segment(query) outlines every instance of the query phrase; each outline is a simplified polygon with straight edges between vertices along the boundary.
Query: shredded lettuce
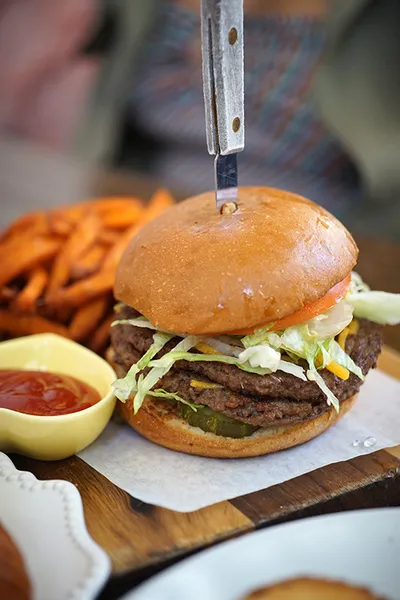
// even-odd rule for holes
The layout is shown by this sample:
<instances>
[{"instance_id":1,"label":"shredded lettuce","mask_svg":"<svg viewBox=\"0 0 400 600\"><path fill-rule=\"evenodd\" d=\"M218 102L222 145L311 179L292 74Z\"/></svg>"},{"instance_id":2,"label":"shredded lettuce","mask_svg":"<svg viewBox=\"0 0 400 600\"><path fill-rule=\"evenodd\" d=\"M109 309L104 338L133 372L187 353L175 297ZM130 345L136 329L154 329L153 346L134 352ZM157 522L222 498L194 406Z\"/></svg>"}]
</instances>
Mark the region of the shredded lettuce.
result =
<instances>
[{"instance_id":1,"label":"shredded lettuce","mask_svg":"<svg viewBox=\"0 0 400 600\"><path fill-rule=\"evenodd\" d=\"M153 337L153 343L144 355L134 364L132 366L124 378L118 379L112 384L118 399L124 402L129 398L136 386L136 378L138 373L147 367L152 358L160 351L173 336L164 333L156 332Z\"/></svg>"},{"instance_id":2,"label":"shredded lettuce","mask_svg":"<svg viewBox=\"0 0 400 600\"><path fill-rule=\"evenodd\" d=\"M289 373L305 381L306 380L303 368L291 362L280 359L277 371L281 371ZM270 369L259 367L252 367L247 363L236 365L242 370L251 373L260 375L264 375L271 374L272 371Z\"/></svg>"},{"instance_id":3,"label":"shredded lettuce","mask_svg":"<svg viewBox=\"0 0 400 600\"><path fill-rule=\"evenodd\" d=\"M240 340L245 348L258 345L264 342L269 331L273 327L274 323L270 323L265 326L259 329L255 330L255 332L244 337Z\"/></svg>"},{"instance_id":4,"label":"shredded lettuce","mask_svg":"<svg viewBox=\"0 0 400 600\"><path fill-rule=\"evenodd\" d=\"M117 398L124 402L133 394L135 394L134 403L134 409L135 415L140 408L146 395L175 399L191 406L191 404L181 398L176 394L171 393L161 389L153 390L151 389L165 374L172 367L173 361L167 359L171 353L166 354L163 368L151 370L145 378L141 373L137 379L139 372L151 365L151 361L158 352L164 347L166 343L172 339L173 335L157 332L153 335L153 342L148 350L131 368L125 377L115 381L113 385ZM182 349L186 350L191 348L198 342L198 338L194 336L189 336L176 345L175 349Z\"/></svg>"},{"instance_id":5,"label":"shredded lettuce","mask_svg":"<svg viewBox=\"0 0 400 600\"><path fill-rule=\"evenodd\" d=\"M353 319L353 306L345 300L342 300L325 313L317 316L307 322L308 328L311 334L315 335L320 340L324 340L328 338L333 338L341 332Z\"/></svg>"},{"instance_id":6,"label":"shredded lettuce","mask_svg":"<svg viewBox=\"0 0 400 600\"><path fill-rule=\"evenodd\" d=\"M350 289L351 293L370 291L370 287L363 281L361 277L358 273L353 271L351 274L351 280Z\"/></svg>"},{"instance_id":7,"label":"shredded lettuce","mask_svg":"<svg viewBox=\"0 0 400 600\"><path fill-rule=\"evenodd\" d=\"M301 326L307 326L311 335L315 335L319 340L323 340L327 338L332 338L339 334L351 321L353 317L353 306L348 302L342 300L326 312L311 319ZM266 342L275 347L279 347L276 332L269 331L273 325L272 323L264 327L259 329L253 334L245 336L242 340L243 346L246 348L259 345Z\"/></svg>"},{"instance_id":8,"label":"shredded lettuce","mask_svg":"<svg viewBox=\"0 0 400 600\"><path fill-rule=\"evenodd\" d=\"M288 328L282 333L281 340L281 348L292 353L301 358L306 359L312 369L314 366L315 360L320 350L320 346L317 340L317 336L311 334L306 324L294 326Z\"/></svg>"},{"instance_id":9,"label":"shredded lettuce","mask_svg":"<svg viewBox=\"0 0 400 600\"><path fill-rule=\"evenodd\" d=\"M317 335L311 334L307 324L298 326L294 326L284 331L282 337L282 347L294 353L308 362L309 368L306 373L308 381L314 381L318 386L326 397L328 405L332 405L339 412L339 401L327 386L323 378L318 372L315 362L318 358L321 362L321 368L327 365L331 360L330 354L325 345L317 339Z\"/></svg>"},{"instance_id":10,"label":"shredded lettuce","mask_svg":"<svg viewBox=\"0 0 400 600\"><path fill-rule=\"evenodd\" d=\"M229 344L225 341L223 341L219 338L211 338L209 337L204 339L204 342L210 346L218 352L230 356L239 356L239 355L243 349L241 346Z\"/></svg>"},{"instance_id":11,"label":"shredded lettuce","mask_svg":"<svg viewBox=\"0 0 400 600\"><path fill-rule=\"evenodd\" d=\"M264 343L267 343L274 348L277 349L281 348L281 336L278 334L274 332L268 332L270 333L266 333Z\"/></svg>"},{"instance_id":12,"label":"shredded lettuce","mask_svg":"<svg viewBox=\"0 0 400 600\"><path fill-rule=\"evenodd\" d=\"M146 318L142 317L135 317L137 318L125 319L118 319L112 322L111 326L113 327L119 325L131 325L137 327L149 329L158 331L157 330L157 328L150 323Z\"/></svg>"},{"instance_id":13,"label":"shredded lettuce","mask_svg":"<svg viewBox=\"0 0 400 600\"><path fill-rule=\"evenodd\" d=\"M288 359L289 359L289 361L293 363L298 364L301 359L296 355L290 351L286 350L285 353L285 358Z\"/></svg>"},{"instance_id":14,"label":"shredded lettuce","mask_svg":"<svg viewBox=\"0 0 400 600\"><path fill-rule=\"evenodd\" d=\"M384 325L396 325L400 323L400 294L389 293L382 291L371 291L369 287L356 272L352 272L350 290L344 300L353 307L355 317L364 318L376 323Z\"/></svg>"},{"instance_id":15,"label":"shredded lettuce","mask_svg":"<svg viewBox=\"0 0 400 600\"><path fill-rule=\"evenodd\" d=\"M306 379L303 367L300 366L291 362L283 360L280 360L278 370L291 374L303 380L304 381L306 381Z\"/></svg>"},{"instance_id":16,"label":"shredded lettuce","mask_svg":"<svg viewBox=\"0 0 400 600\"><path fill-rule=\"evenodd\" d=\"M325 382L322 376L318 373L315 368L307 370L307 377L310 381L314 381L325 395L326 396L328 405L332 405L338 413L339 412L340 406L338 400L328 387Z\"/></svg>"},{"instance_id":17,"label":"shredded lettuce","mask_svg":"<svg viewBox=\"0 0 400 600\"><path fill-rule=\"evenodd\" d=\"M158 368L163 367L165 358L169 357L174 362L180 360L184 360L190 362L218 362L235 365L242 370L253 374L264 375L272 373L271 368L253 367L248 362L242 362L239 358L221 355L214 355L198 354L187 352L175 352L174 350L160 359L152 360L148 366ZM291 363L282 360L279 362L278 369L280 370L289 372L300 378L305 380L304 375L304 370L300 367Z\"/></svg>"},{"instance_id":18,"label":"shredded lettuce","mask_svg":"<svg viewBox=\"0 0 400 600\"><path fill-rule=\"evenodd\" d=\"M351 293L346 296L346 301L353 306L355 316L361 318L365 318L376 323L384 325L396 325L400 323L400 294L389 293L381 291L364 291L362 292Z\"/></svg>"},{"instance_id":19,"label":"shredded lettuce","mask_svg":"<svg viewBox=\"0 0 400 600\"><path fill-rule=\"evenodd\" d=\"M173 363L179 360L185 360L191 362L218 362L240 366L240 362L238 358L219 354L212 355L210 354L191 353L186 351L182 351L175 347L171 352L159 359L151 361L149 366L156 368L163 368L167 363L171 362Z\"/></svg>"},{"instance_id":20,"label":"shredded lettuce","mask_svg":"<svg viewBox=\"0 0 400 600\"><path fill-rule=\"evenodd\" d=\"M281 356L279 352L266 344L261 344L259 345L251 346L242 351L239 355L239 360L243 363L248 362L253 367L260 367L270 369L272 373L278 369Z\"/></svg>"},{"instance_id":21,"label":"shredded lettuce","mask_svg":"<svg viewBox=\"0 0 400 600\"><path fill-rule=\"evenodd\" d=\"M147 395L160 398L171 399L182 403L192 408L196 413L198 408L202 408L204 405L191 403L187 401L177 394L172 392L168 392L162 389L152 390L147 392Z\"/></svg>"},{"instance_id":22,"label":"shredded lettuce","mask_svg":"<svg viewBox=\"0 0 400 600\"><path fill-rule=\"evenodd\" d=\"M281 359L281 353L269 345L267 344L259 344L259 345L247 348L240 353L239 358L240 364L238 366L244 370L261 374L265 374L278 371L289 373L305 381L304 369L302 367L292 363Z\"/></svg>"},{"instance_id":23,"label":"shredded lettuce","mask_svg":"<svg viewBox=\"0 0 400 600\"><path fill-rule=\"evenodd\" d=\"M185 353L199 342L199 338L196 336L189 335L178 343L170 352L157 361L160 365L156 366L150 361L147 366L152 368L145 378L141 373L137 381L137 387L134 400L134 413L136 414L140 408L144 400L146 395L156 384L171 368L175 362L174 355Z\"/></svg>"},{"instance_id":24,"label":"shredded lettuce","mask_svg":"<svg viewBox=\"0 0 400 600\"><path fill-rule=\"evenodd\" d=\"M323 378L316 369L323 369L332 361L336 362L358 376L361 380L365 380L362 371L332 337L321 341L316 331L310 332L309 323L300 325L290 327L280 333L267 332L264 336L265 344L269 341L274 347L267 352L268 345L259 345L254 347L249 347L240 355L250 359L250 363L253 368L262 367L266 364L268 356L276 358L271 352L279 353L277 349L284 351L291 357L306 360L309 366L307 373L307 378L316 383L327 398L327 402L338 410L339 403L334 394L330 391ZM277 370L292 372L297 376L304 372L301 366L280 360Z\"/></svg>"}]
</instances>

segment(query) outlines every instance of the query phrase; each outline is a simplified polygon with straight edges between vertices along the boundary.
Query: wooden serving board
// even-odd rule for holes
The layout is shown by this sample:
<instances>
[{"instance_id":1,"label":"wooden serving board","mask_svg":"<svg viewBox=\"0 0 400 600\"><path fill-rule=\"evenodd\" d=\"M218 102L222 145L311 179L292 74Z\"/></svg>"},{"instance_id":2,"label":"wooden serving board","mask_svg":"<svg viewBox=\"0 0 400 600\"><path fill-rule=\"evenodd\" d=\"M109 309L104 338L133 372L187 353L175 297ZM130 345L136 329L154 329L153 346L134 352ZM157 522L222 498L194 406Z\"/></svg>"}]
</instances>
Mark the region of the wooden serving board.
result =
<instances>
[{"instance_id":1,"label":"wooden serving board","mask_svg":"<svg viewBox=\"0 0 400 600\"><path fill-rule=\"evenodd\" d=\"M41 462L15 455L11 457L18 468L31 471L40 479L64 479L76 484L82 497L87 525L91 535L106 551L112 560L113 578L100 598L116 598L120 592L179 558L212 544L270 524L323 513L349 509L400 505L400 447L392 449L358 457L349 461L331 465L276 486L190 513L180 513L146 504L133 498L110 482L77 457L54 463ZM385 347L378 366L387 373L400 379L400 354Z\"/></svg>"}]
</instances>

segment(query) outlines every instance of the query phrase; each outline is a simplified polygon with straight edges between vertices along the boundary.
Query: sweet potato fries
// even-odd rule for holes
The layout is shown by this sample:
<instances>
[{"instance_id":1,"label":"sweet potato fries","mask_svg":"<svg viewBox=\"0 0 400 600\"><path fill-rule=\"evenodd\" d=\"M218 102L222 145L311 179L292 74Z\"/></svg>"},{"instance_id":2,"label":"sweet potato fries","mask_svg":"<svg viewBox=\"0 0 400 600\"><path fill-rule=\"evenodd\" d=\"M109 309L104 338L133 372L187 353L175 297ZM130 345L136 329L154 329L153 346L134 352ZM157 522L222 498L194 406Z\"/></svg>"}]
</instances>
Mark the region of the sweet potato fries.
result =
<instances>
[{"instance_id":1,"label":"sweet potato fries","mask_svg":"<svg viewBox=\"0 0 400 600\"><path fill-rule=\"evenodd\" d=\"M49 211L36 211L19 218L0 234L0 335L3 339L42 332L53 332L83 343L102 355L108 346L110 325L112 318L114 302L112 292L116 267L129 241L142 226L166 210L175 202L167 190L158 189L147 205L137 198L125 197L100 198Z\"/></svg>"}]
</instances>

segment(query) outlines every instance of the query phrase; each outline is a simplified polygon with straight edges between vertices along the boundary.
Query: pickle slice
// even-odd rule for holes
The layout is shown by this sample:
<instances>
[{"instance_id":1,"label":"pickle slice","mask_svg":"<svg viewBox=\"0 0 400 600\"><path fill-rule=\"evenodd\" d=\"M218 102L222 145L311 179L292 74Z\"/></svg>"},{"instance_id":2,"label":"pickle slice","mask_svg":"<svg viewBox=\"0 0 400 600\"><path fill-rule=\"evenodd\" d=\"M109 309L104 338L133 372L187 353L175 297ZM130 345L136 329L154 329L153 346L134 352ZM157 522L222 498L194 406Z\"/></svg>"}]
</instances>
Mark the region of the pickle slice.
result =
<instances>
[{"instance_id":1,"label":"pickle slice","mask_svg":"<svg viewBox=\"0 0 400 600\"><path fill-rule=\"evenodd\" d=\"M207 407L198 408L196 412L189 406L179 403L179 409L181 417L192 426L198 427L204 431L212 433L221 436L235 438L243 438L252 435L259 427L241 422L230 418Z\"/></svg>"}]
</instances>

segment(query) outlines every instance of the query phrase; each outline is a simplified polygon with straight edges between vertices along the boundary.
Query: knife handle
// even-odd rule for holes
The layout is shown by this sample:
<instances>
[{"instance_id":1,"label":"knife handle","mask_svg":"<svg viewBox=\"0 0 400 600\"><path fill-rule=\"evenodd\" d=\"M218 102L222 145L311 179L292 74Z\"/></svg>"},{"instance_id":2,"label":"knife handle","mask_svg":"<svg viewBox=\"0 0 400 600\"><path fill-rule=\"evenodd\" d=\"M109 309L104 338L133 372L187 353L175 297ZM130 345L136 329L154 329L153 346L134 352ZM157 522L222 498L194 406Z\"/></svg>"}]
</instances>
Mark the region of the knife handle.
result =
<instances>
[{"instance_id":1,"label":"knife handle","mask_svg":"<svg viewBox=\"0 0 400 600\"><path fill-rule=\"evenodd\" d=\"M243 150L244 146L244 62L243 39L243 0L201 0L201 24L203 87L205 110L207 146L209 153L225 155Z\"/></svg>"}]
</instances>

